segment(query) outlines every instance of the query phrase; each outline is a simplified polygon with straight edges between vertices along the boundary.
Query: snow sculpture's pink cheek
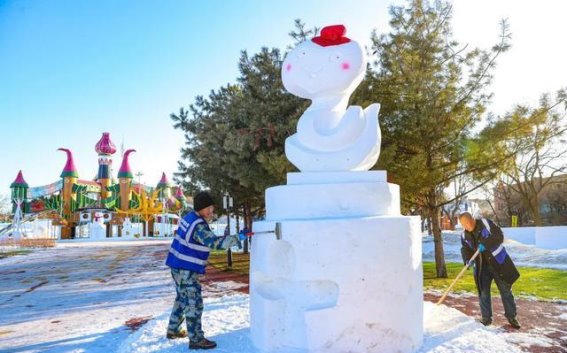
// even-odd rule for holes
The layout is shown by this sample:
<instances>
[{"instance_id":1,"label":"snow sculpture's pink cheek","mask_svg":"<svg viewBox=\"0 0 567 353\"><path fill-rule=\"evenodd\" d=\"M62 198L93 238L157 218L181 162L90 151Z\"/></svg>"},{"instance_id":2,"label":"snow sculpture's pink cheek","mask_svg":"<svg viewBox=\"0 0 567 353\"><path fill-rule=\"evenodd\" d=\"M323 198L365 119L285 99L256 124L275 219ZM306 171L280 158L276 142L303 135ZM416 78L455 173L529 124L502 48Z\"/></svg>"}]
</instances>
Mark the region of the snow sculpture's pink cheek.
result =
<instances>
[{"instance_id":1,"label":"snow sculpture's pink cheek","mask_svg":"<svg viewBox=\"0 0 567 353\"><path fill-rule=\"evenodd\" d=\"M292 65L288 63L285 68L287 72L291 71L292 67Z\"/></svg>"},{"instance_id":2,"label":"snow sculpture's pink cheek","mask_svg":"<svg viewBox=\"0 0 567 353\"><path fill-rule=\"evenodd\" d=\"M341 68L344 70L349 70L350 68L350 63L348 62L344 62L341 64Z\"/></svg>"}]
</instances>

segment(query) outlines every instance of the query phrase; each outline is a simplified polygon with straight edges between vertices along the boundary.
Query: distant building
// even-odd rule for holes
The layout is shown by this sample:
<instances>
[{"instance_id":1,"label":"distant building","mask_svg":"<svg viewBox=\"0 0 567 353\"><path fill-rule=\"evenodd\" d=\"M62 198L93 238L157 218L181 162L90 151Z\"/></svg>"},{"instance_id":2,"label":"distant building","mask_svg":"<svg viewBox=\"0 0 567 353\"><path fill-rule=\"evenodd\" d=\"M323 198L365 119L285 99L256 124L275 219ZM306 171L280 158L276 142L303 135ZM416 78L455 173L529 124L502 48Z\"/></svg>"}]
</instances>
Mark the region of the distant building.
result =
<instances>
[{"instance_id":1,"label":"distant building","mask_svg":"<svg viewBox=\"0 0 567 353\"><path fill-rule=\"evenodd\" d=\"M532 183L534 190L533 197L537 197L537 202L543 225L567 225L567 173L549 178L543 178L541 183L537 179ZM494 188L494 205L496 217L501 225L506 226L512 226L512 216L517 217L517 226L529 226L534 225L534 217L528 206L524 197L516 191L518 189L517 184L510 186L500 183ZM538 185L544 185L542 188L538 189Z\"/></svg>"}]
</instances>

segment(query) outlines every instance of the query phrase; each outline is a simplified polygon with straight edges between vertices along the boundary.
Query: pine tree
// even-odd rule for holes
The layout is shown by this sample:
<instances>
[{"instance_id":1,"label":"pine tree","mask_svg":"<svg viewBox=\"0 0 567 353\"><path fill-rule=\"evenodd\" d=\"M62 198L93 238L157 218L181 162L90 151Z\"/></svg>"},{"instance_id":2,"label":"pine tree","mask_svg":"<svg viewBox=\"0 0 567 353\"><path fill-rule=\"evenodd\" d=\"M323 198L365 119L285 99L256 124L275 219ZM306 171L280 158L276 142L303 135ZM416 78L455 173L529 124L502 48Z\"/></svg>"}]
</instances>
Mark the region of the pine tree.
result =
<instances>
[{"instance_id":1,"label":"pine tree","mask_svg":"<svg viewBox=\"0 0 567 353\"><path fill-rule=\"evenodd\" d=\"M439 218L441 207L455 198L445 197L444 191L452 181L460 176L475 173L486 178L475 188L492 179L496 161L487 149L476 155L475 164L467 163L468 144L472 134L472 130L481 119L491 95L487 92L496 58L509 48L509 35L507 25L503 23L499 43L488 51L476 49L468 51L451 37L451 6L444 2L429 3L423 0L414 0L406 7L390 7L392 33L379 36L374 33L372 39L376 59L372 64L365 82L355 94L356 104L366 105L371 102L381 102L380 123L383 135L381 156L376 168L388 170L391 181L400 184L404 209L418 211L430 220L434 237L437 277L447 277Z\"/></svg>"},{"instance_id":2,"label":"pine tree","mask_svg":"<svg viewBox=\"0 0 567 353\"><path fill-rule=\"evenodd\" d=\"M208 188L215 192L219 200L224 192L232 195L236 204L235 210L244 217L246 227L251 228L252 216L264 213L264 191L268 187L285 183L285 174L295 168L287 161L284 152L284 143L286 138L295 132L297 120L306 106L305 102L285 91L281 82L280 71L282 56L278 49L263 48L260 52L250 57L246 51L242 51L239 63L240 74L236 84L230 84L210 93L208 98L198 96L188 111L182 108L179 114L171 114L175 127L185 132L186 144L182 151L182 158L176 178L189 190Z\"/></svg>"}]
</instances>

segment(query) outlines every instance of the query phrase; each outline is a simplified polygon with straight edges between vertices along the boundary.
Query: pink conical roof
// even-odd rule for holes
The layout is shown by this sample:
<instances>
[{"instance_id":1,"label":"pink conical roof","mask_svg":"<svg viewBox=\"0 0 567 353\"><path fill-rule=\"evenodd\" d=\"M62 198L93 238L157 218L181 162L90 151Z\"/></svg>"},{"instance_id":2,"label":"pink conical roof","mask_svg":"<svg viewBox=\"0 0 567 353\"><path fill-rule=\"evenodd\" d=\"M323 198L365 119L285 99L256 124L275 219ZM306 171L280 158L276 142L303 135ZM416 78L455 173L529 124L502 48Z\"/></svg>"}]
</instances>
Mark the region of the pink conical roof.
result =
<instances>
[{"instance_id":1,"label":"pink conical roof","mask_svg":"<svg viewBox=\"0 0 567 353\"><path fill-rule=\"evenodd\" d=\"M60 177L78 177L78 172L74 164L72 153L69 149L63 148L59 148L58 150L66 152L67 156L66 164L65 165Z\"/></svg>"},{"instance_id":2,"label":"pink conical roof","mask_svg":"<svg viewBox=\"0 0 567 353\"><path fill-rule=\"evenodd\" d=\"M174 196L178 199L184 198L185 197L181 186L178 186L176 192Z\"/></svg>"},{"instance_id":3,"label":"pink conical roof","mask_svg":"<svg viewBox=\"0 0 567 353\"><path fill-rule=\"evenodd\" d=\"M109 134L108 132L104 132L101 138L97 143L95 146L95 151L99 154L104 154L111 155L115 153L117 149L113 143L110 139Z\"/></svg>"},{"instance_id":4,"label":"pink conical roof","mask_svg":"<svg viewBox=\"0 0 567 353\"><path fill-rule=\"evenodd\" d=\"M27 188L28 188L28 185L26 181L24 180L23 175L21 170L20 170L17 175L16 179L14 181L10 186L10 188L20 187Z\"/></svg>"},{"instance_id":5,"label":"pink conical roof","mask_svg":"<svg viewBox=\"0 0 567 353\"><path fill-rule=\"evenodd\" d=\"M175 198L168 198L166 202L166 206L167 208L171 208L175 207L176 202Z\"/></svg>"},{"instance_id":6,"label":"pink conical roof","mask_svg":"<svg viewBox=\"0 0 567 353\"><path fill-rule=\"evenodd\" d=\"M171 185L168 180L165 173L163 171L162 176L157 186L157 188L164 187L169 187Z\"/></svg>"},{"instance_id":7,"label":"pink conical roof","mask_svg":"<svg viewBox=\"0 0 567 353\"><path fill-rule=\"evenodd\" d=\"M123 160L118 173L118 178L128 178L132 179L133 178L133 174L129 165L129 154L137 151L134 149L129 149L124 152Z\"/></svg>"}]
</instances>

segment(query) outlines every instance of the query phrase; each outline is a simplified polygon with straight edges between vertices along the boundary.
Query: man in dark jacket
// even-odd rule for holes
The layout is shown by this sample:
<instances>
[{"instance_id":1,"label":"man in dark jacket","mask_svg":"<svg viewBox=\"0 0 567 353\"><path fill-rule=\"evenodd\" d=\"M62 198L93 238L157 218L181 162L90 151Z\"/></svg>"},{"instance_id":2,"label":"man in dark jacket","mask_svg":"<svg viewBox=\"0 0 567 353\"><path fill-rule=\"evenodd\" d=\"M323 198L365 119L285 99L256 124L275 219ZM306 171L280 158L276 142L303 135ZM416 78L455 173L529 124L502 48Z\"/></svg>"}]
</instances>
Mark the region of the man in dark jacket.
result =
<instances>
[{"instance_id":1,"label":"man in dark jacket","mask_svg":"<svg viewBox=\"0 0 567 353\"><path fill-rule=\"evenodd\" d=\"M206 221L212 217L214 210L214 203L210 194L206 192L199 192L194 197L194 210L186 215L181 220L170 248L166 263L171 269L171 273L175 283L177 294L170 318L167 333L167 338L172 339L185 337L189 336L189 349L210 349L216 347L216 343L205 338L201 325L201 320L203 309L203 302L199 277L204 274L210 249L226 249L239 243L239 235L229 235L221 237L216 236L210 229ZM185 320L187 331L182 330L182 325Z\"/></svg>"},{"instance_id":2,"label":"man in dark jacket","mask_svg":"<svg viewBox=\"0 0 567 353\"><path fill-rule=\"evenodd\" d=\"M459 215L459 220L465 230L462 235L461 240L462 246L461 251L463 260L466 264L478 249L480 254L474 261L474 273L475 281L479 294L479 299L482 318L480 322L486 326L492 324L491 284L494 279L499 291L505 311L505 316L512 327L519 329L520 325L516 318L517 314L515 300L511 288L513 283L518 279L520 275L504 247L502 230L492 221L483 218L475 219L468 211Z\"/></svg>"}]
</instances>

